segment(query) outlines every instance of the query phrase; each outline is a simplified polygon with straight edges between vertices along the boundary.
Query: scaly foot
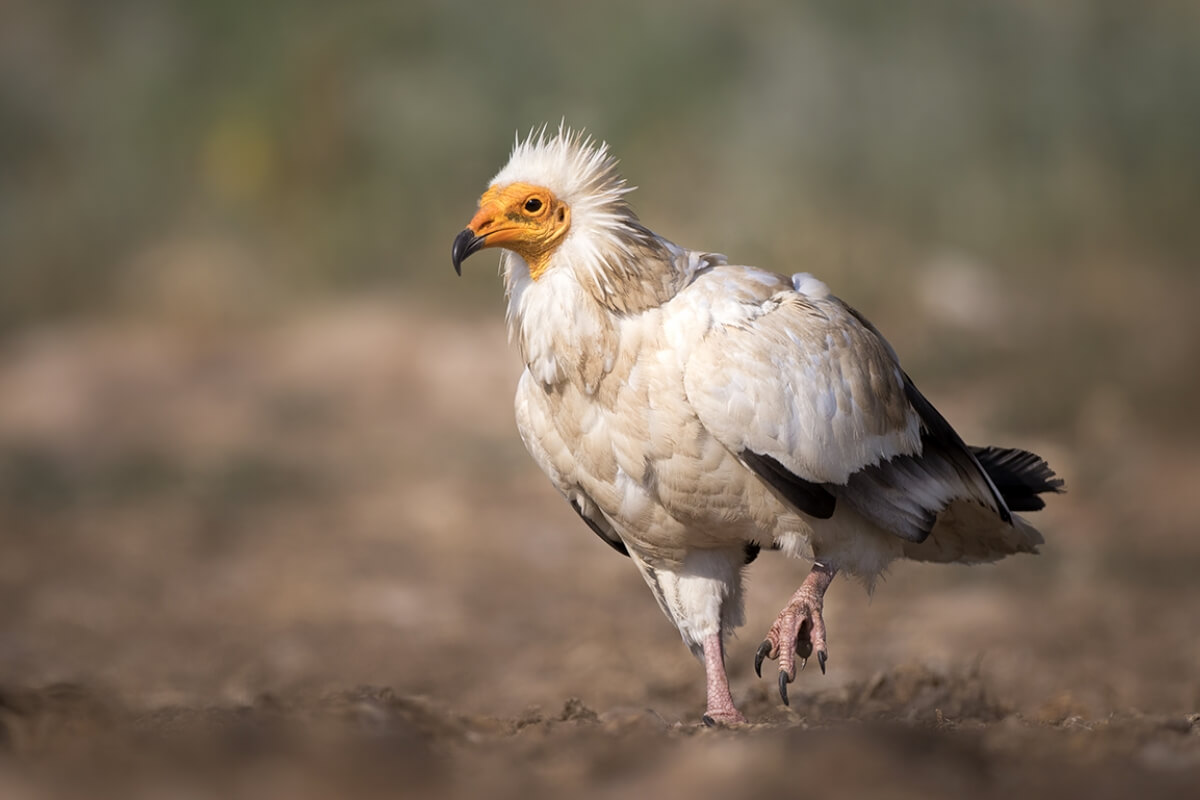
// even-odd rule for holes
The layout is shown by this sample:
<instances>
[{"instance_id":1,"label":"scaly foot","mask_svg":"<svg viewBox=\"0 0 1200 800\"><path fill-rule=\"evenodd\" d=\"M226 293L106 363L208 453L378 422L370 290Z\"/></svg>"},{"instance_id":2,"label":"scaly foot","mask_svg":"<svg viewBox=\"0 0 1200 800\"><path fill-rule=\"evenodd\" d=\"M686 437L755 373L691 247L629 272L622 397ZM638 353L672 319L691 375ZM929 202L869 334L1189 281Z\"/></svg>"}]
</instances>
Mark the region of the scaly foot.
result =
<instances>
[{"instance_id":1,"label":"scaly foot","mask_svg":"<svg viewBox=\"0 0 1200 800\"><path fill-rule=\"evenodd\" d=\"M817 561L807 577L777 618L755 655L755 669L760 678L763 658L779 659L779 693L784 704L789 705L787 685L795 679L796 671L795 656L800 655L802 668L807 663L807 659L815 652L822 673L825 674L827 657L826 634L822 613L824 595L837 570Z\"/></svg>"},{"instance_id":2,"label":"scaly foot","mask_svg":"<svg viewBox=\"0 0 1200 800\"><path fill-rule=\"evenodd\" d=\"M702 720L707 726L744 724L748 721L734 706L730 692L724 664L724 654L722 637L719 633L708 637L702 642L706 673L707 695L707 708Z\"/></svg>"}]
</instances>

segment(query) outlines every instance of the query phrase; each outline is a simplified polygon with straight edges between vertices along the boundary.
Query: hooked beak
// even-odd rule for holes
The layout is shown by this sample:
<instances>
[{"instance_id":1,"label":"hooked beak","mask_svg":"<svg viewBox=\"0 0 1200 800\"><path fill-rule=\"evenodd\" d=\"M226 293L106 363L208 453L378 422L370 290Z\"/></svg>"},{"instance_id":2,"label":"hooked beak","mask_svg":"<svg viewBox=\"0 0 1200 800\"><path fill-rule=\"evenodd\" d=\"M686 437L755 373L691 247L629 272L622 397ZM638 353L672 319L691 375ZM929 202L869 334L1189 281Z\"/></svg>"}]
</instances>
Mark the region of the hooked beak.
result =
<instances>
[{"instance_id":1,"label":"hooked beak","mask_svg":"<svg viewBox=\"0 0 1200 800\"><path fill-rule=\"evenodd\" d=\"M457 235L452 248L452 261L457 274L461 276L461 264L467 257L483 248L509 245L520 241L525 233L524 229L506 217L504 204L485 195L478 211L463 230Z\"/></svg>"},{"instance_id":2,"label":"hooked beak","mask_svg":"<svg viewBox=\"0 0 1200 800\"><path fill-rule=\"evenodd\" d=\"M452 251L452 262L457 275L461 276L461 265L462 261L485 246L485 237L477 235L472 229L466 228L459 233L453 242Z\"/></svg>"}]
</instances>

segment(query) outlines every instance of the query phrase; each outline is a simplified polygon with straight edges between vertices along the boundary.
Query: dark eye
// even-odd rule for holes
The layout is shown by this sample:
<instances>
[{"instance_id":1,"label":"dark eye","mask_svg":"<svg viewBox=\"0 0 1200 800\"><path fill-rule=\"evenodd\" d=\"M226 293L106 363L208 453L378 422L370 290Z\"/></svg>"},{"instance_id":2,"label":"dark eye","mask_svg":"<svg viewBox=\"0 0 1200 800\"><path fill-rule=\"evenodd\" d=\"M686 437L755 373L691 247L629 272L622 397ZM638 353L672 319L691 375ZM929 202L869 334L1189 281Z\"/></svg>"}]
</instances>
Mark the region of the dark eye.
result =
<instances>
[{"instance_id":1,"label":"dark eye","mask_svg":"<svg viewBox=\"0 0 1200 800\"><path fill-rule=\"evenodd\" d=\"M527 199L523 206L526 211L531 213L535 213L542 209L543 203L538 197L532 197Z\"/></svg>"}]
</instances>

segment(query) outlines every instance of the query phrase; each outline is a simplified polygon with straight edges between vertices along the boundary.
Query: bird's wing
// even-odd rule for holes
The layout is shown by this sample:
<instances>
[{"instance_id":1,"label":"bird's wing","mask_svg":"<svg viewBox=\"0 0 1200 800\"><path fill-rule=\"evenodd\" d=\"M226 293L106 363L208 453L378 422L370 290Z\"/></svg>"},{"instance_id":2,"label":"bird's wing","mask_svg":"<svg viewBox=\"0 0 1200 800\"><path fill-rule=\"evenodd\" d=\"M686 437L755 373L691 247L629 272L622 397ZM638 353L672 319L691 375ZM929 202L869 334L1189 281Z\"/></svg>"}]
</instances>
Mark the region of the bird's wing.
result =
<instances>
[{"instance_id":1,"label":"bird's wing","mask_svg":"<svg viewBox=\"0 0 1200 800\"><path fill-rule=\"evenodd\" d=\"M874 327L808 276L800 276L769 291L743 292L739 303L714 306L713 324L685 364L685 390L698 418L712 435L795 508L819 519L831 516L838 502L844 502L883 528L911 541L923 541L932 529L938 513L956 498L973 499L1007 517L1007 509L974 455L902 371L891 348ZM730 281L738 281L734 268L719 277L727 297Z\"/></svg>"}]
</instances>

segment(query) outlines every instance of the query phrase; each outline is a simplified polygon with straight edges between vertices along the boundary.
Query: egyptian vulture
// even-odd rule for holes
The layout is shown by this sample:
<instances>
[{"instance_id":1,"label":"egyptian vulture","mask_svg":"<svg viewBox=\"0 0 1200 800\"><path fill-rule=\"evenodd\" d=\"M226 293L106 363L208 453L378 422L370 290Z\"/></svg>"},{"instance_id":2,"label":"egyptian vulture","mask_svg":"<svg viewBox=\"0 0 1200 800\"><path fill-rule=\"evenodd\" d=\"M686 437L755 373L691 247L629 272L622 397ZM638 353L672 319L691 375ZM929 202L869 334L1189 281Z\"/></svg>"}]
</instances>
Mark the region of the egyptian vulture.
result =
<instances>
[{"instance_id":1,"label":"egyptian vulture","mask_svg":"<svg viewBox=\"0 0 1200 800\"><path fill-rule=\"evenodd\" d=\"M723 255L685 249L645 228L627 202L628 187L606 145L562 127L517 141L509 160L479 200L478 211L452 244L452 262L460 275L462 261L482 248L501 247L509 332L526 364L514 400L519 433L533 458L592 531L635 564L660 606L707 671L706 724L744 723L732 699L724 664L725 637L743 622L743 569L764 547L813 562L812 569L783 609L754 655L758 674L764 658L778 659L778 689L784 703L797 669L814 653L824 673L828 651L822 611L824 592L839 571L859 577L869 586L897 558L946 563L986 563L1014 553L1035 553L1043 537L1015 512L1042 509L1040 494L1063 486L1042 458L1022 450L967 446L900 367L895 352L871 323L810 274L783 275L729 263Z\"/></svg>"}]
</instances>

